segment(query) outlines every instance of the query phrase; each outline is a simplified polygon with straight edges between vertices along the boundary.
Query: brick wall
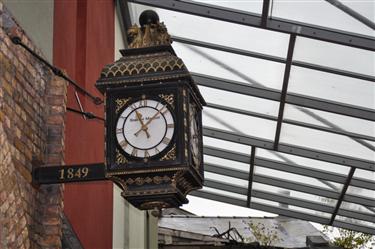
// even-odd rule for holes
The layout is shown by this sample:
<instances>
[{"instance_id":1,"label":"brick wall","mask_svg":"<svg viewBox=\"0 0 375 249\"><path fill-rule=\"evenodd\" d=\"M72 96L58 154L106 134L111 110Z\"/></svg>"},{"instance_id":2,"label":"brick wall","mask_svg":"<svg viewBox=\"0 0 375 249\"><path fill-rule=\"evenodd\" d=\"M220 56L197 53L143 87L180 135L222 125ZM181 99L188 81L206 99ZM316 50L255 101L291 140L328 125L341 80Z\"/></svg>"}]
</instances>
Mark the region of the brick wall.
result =
<instances>
[{"instance_id":1,"label":"brick wall","mask_svg":"<svg viewBox=\"0 0 375 249\"><path fill-rule=\"evenodd\" d=\"M25 51L22 47L12 44L9 35L17 35L31 48L41 54L38 49L19 26L0 0L0 248L61 248L61 221L63 206L63 187L59 185L38 186L32 185L31 169L33 165L60 164L64 163L64 120L66 108L66 82L54 76L51 71Z\"/></svg>"}]
</instances>

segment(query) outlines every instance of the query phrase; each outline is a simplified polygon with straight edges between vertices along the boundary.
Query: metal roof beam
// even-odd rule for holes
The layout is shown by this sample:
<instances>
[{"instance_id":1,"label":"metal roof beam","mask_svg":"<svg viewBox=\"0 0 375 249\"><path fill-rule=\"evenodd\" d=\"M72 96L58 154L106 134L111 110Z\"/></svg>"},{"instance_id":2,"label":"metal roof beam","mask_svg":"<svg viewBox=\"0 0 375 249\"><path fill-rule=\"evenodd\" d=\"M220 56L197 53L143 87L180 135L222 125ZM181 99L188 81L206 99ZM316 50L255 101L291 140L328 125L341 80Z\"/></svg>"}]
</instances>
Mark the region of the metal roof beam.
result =
<instances>
[{"instance_id":1,"label":"metal roof beam","mask_svg":"<svg viewBox=\"0 0 375 249\"><path fill-rule=\"evenodd\" d=\"M350 218L357 219L365 221L373 221L373 223L375 223L374 219L374 215L369 214L367 213L359 212L351 210L345 209L340 208L337 213L337 215L338 215Z\"/></svg>"},{"instance_id":2,"label":"metal roof beam","mask_svg":"<svg viewBox=\"0 0 375 249\"><path fill-rule=\"evenodd\" d=\"M242 171L238 170L235 170L232 168L225 167L214 164L209 163L205 163L204 166L205 171L226 176L235 178L243 180L248 180L248 178L249 172Z\"/></svg>"},{"instance_id":3,"label":"metal roof beam","mask_svg":"<svg viewBox=\"0 0 375 249\"><path fill-rule=\"evenodd\" d=\"M250 84L243 83L225 79L220 78L196 73L191 73L192 76L195 82L200 85L217 89L246 95L256 97L268 99L268 100L279 101L281 96L280 92L276 90L263 87L253 86Z\"/></svg>"},{"instance_id":4,"label":"metal roof beam","mask_svg":"<svg viewBox=\"0 0 375 249\"><path fill-rule=\"evenodd\" d=\"M246 154L242 153L235 153L231 151L217 148L209 146L204 146L203 151L205 155L208 155L222 158L235 161L240 162L247 164L250 162L250 156Z\"/></svg>"},{"instance_id":5,"label":"metal roof beam","mask_svg":"<svg viewBox=\"0 0 375 249\"><path fill-rule=\"evenodd\" d=\"M277 150L280 138L281 131L281 127L283 122L284 112L286 100L288 85L289 81L292 62L294 50L296 39L296 35L292 34L293 35L290 35L288 48L287 57L284 74L280 100L278 116L274 141L274 150Z\"/></svg>"},{"instance_id":6,"label":"metal roof beam","mask_svg":"<svg viewBox=\"0 0 375 249\"><path fill-rule=\"evenodd\" d=\"M286 103L328 112L339 114L371 121L375 121L375 112L373 109L365 108L327 100L293 93L286 94ZM199 85L232 92L245 95L262 98L275 101L279 101L281 98L281 94L279 91L272 89L263 87L255 86L248 84L201 74L193 73L192 74L194 81Z\"/></svg>"},{"instance_id":7,"label":"metal roof beam","mask_svg":"<svg viewBox=\"0 0 375 249\"><path fill-rule=\"evenodd\" d=\"M205 4L192 2L172 0L127 0L130 2L166 9L193 15L205 17L228 22L275 31L297 35L305 37L344 45L368 50L375 51L375 40L371 37L348 32L341 31L289 20L285 20L277 18L268 19L265 27L262 27L262 17L258 14L236 10Z\"/></svg>"},{"instance_id":8,"label":"metal roof beam","mask_svg":"<svg viewBox=\"0 0 375 249\"><path fill-rule=\"evenodd\" d=\"M375 163L371 161L336 154L302 147L288 144L280 143L277 151L293 155L310 158L312 159L329 162L341 165L346 166L361 168L366 170L370 170L375 171ZM206 136L247 145L254 146L265 149L272 150L273 146L273 142L266 139L249 136L239 135L235 133L214 128L208 127L204 127L203 131L203 135Z\"/></svg>"},{"instance_id":9,"label":"metal roof beam","mask_svg":"<svg viewBox=\"0 0 375 249\"><path fill-rule=\"evenodd\" d=\"M350 186L360 187L361 188L375 190L375 181L366 180L362 178L357 178L353 177L351 181Z\"/></svg>"},{"instance_id":10,"label":"metal roof beam","mask_svg":"<svg viewBox=\"0 0 375 249\"><path fill-rule=\"evenodd\" d=\"M362 74L350 71L324 66L311 63L294 60L292 63L293 66L303 67L304 68L311 69L328 73L354 78L367 81L375 82L375 77L370 75Z\"/></svg>"},{"instance_id":11,"label":"metal roof beam","mask_svg":"<svg viewBox=\"0 0 375 249\"><path fill-rule=\"evenodd\" d=\"M247 195L247 206L250 207L251 200L252 194L252 187L254 174L255 162L256 148L257 147L253 146L251 148L251 154L249 166L248 182Z\"/></svg>"},{"instance_id":12,"label":"metal roof beam","mask_svg":"<svg viewBox=\"0 0 375 249\"><path fill-rule=\"evenodd\" d=\"M267 26L268 16L270 4L270 0L263 0L262 12L261 21L261 27L266 28Z\"/></svg>"},{"instance_id":13,"label":"metal roof beam","mask_svg":"<svg viewBox=\"0 0 375 249\"><path fill-rule=\"evenodd\" d=\"M342 135L352 138L366 140L375 142L375 137L373 137L357 133L345 131L340 129L333 128L317 125L303 122L290 119L286 119L284 118L282 123L294 125L311 129L327 132L335 134ZM208 102L206 106L206 107L235 113L249 116L273 121L277 121L277 117L271 115L244 110L227 106L210 103Z\"/></svg>"},{"instance_id":14,"label":"metal roof beam","mask_svg":"<svg viewBox=\"0 0 375 249\"><path fill-rule=\"evenodd\" d=\"M333 101L326 100L312 97L308 97L304 95L296 94L287 94L286 101L287 103L323 111L339 114L371 121L375 121L375 111L372 109L354 106Z\"/></svg>"},{"instance_id":15,"label":"metal roof beam","mask_svg":"<svg viewBox=\"0 0 375 249\"><path fill-rule=\"evenodd\" d=\"M375 199L371 198L368 198L356 195L348 194L346 193L343 198L344 201L348 202L355 203L363 205L367 207L375 207Z\"/></svg>"}]
</instances>

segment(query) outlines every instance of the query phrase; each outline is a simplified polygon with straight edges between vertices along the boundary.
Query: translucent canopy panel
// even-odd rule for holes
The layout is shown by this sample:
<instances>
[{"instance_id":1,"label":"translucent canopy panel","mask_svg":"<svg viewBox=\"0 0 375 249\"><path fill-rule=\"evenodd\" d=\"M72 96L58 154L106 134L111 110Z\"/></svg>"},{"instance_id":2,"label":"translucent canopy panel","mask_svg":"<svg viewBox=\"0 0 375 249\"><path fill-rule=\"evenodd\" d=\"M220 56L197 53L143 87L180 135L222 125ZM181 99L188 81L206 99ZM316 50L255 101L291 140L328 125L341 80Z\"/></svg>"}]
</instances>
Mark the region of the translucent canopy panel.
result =
<instances>
[{"instance_id":1,"label":"translucent canopy panel","mask_svg":"<svg viewBox=\"0 0 375 249\"><path fill-rule=\"evenodd\" d=\"M347 116L319 110L289 104L285 104L284 121L288 120L301 121L301 122L329 128L336 130L359 134L367 136L370 141L375 141L375 123L364 119L356 118Z\"/></svg>"},{"instance_id":2,"label":"translucent canopy panel","mask_svg":"<svg viewBox=\"0 0 375 249\"><path fill-rule=\"evenodd\" d=\"M375 172L368 171L366 170L356 169L355 174L354 172L354 177L357 178L359 178L365 180L370 180L368 181L372 182L373 186L375 186Z\"/></svg>"},{"instance_id":3,"label":"translucent canopy panel","mask_svg":"<svg viewBox=\"0 0 375 249\"><path fill-rule=\"evenodd\" d=\"M372 199L374 203L373 207L375 208L375 192L374 190L366 189L352 186L349 186L348 190L347 188L347 194L350 194L363 197L370 199Z\"/></svg>"},{"instance_id":4,"label":"translucent canopy panel","mask_svg":"<svg viewBox=\"0 0 375 249\"><path fill-rule=\"evenodd\" d=\"M195 194L200 194L196 191L191 193L187 197L189 201L189 211L199 216L211 216L218 213L221 216L228 216L232 217L234 215L244 217L273 217L277 216L277 215L260 211L253 209L249 209L249 208L236 205L229 204L222 201L221 202L210 199L206 196L203 198L195 196ZM244 203L246 201L241 201Z\"/></svg>"},{"instance_id":5,"label":"translucent canopy panel","mask_svg":"<svg viewBox=\"0 0 375 249\"><path fill-rule=\"evenodd\" d=\"M312 177L303 176L303 175L284 172L281 170L275 170L267 168L256 166L253 172L257 175L261 175L283 180L291 180L294 182L312 186L324 189L336 191L340 191L342 188L342 184L340 184L319 179Z\"/></svg>"},{"instance_id":6,"label":"translucent canopy panel","mask_svg":"<svg viewBox=\"0 0 375 249\"><path fill-rule=\"evenodd\" d=\"M176 52L183 60L190 72L199 73L209 75L214 75L217 77L241 82L256 86L261 86L278 89L281 89L283 76L285 65L281 63L260 59L209 49L178 43L173 43L173 47Z\"/></svg>"},{"instance_id":7,"label":"translucent canopy panel","mask_svg":"<svg viewBox=\"0 0 375 249\"><path fill-rule=\"evenodd\" d=\"M353 105L361 107L375 109L375 83L373 82L344 76L296 66L292 66L289 80L288 91L290 93L296 93L305 95Z\"/></svg>"},{"instance_id":8,"label":"translucent canopy panel","mask_svg":"<svg viewBox=\"0 0 375 249\"><path fill-rule=\"evenodd\" d=\"M374 154L375 143L370 141L365 141L369 146L365 146L361 143L346 136L339 135L321 131L306 128L288 124L284 124L282 130L280 140L283 143L292 144L304 147L312 148L317 150L335 153L347 156L359 158L374 161L375 159L375 152Z\"/></svg>"},{"instance_id":9,"label":"translucent canopy panel","mask_svg":"<svg viewBox=\"0 0 375 249\"><path fill-rule=\"evenodd\" d=\"M336 7L324 0L300 1L273 0L272 17L278 17L325 27L358 33L360 34L373 36L375 34L372 29ZM356 9L360 8L361 12L364 16L373 18L375 6L373 1L359 1L363 4L355 4L356 1L340 1L346 4L355 2L353 5L347 5Z\"/></svg>"},{"instance_id":10,"label":"translucent canopy panel","mask_svg":"<svg viewBox=\"0 0 375 249\"><path fill-rule=\"evenodd\" d=\"M304 192L292 190L260 183L254 182L252 190L256 192L254 196L259 197L263 195L260 193L270 193L278 195L285 201L283 202L288 204L293 203L297 199L301 200L301 205L306 207L310 205L313 206L313 204L333 207L337 204L337 200L331 198L310 194ZM277 199L271 195L271 201ZM333 211L333 209L327 209L328 210ZM262 196L267 196L266 194Z\"/></svg>"},{"instance_id":11,"label":"translucent canopy panel","mask_svg":"<svg viewBox=\"0 0 375 249\"><path fill-rule=\"evenodd\" d=\"M204 155L204 162L207 164L212 164L227 168L228 169L237 171L241 171L247 173L249 172L249 168L250 168L248 164L239 162L238 161L230 160L218 157L206 155ZM250 157L249 160L250 162Z\"/></svg>"},{"instance_id":12,"label":"translucent canopy panel","mask_svg":"<svg viewBox=\"0 0 375 249\"><path fill-rule=\"evenodd\" d=\"M205 172L205 179L208 180L212 180L216 182L223 183L229 183L232 185L238 186L239 188L237 189L243 189L244 195L248 195L247 194L248 181L232 177L224 176L226 175L217 174L209 172ZM241 192L240 190L239 192Z\"/></svg>"},{"instance_id":13,"label":"translucent canopy panel","mask_svg":"<svg viewBox=\"0 0 375 249\"><path fill-rule=\"evenodd\" d=\"M293 171L297 171L297 169L301 169L300 173L304 168L303 174L323 178L317 173L321 172L326 175L328 180L328 176L332 173L339 177L333 177L329 179L337 179L334 181L343 183L345 182L344 178L348 175L350 168L342 165L336 164L331 163L298 156L262 149L257 149L256 154L258 158L266 158L279 161L284 162L292 166L298 167Z\"/></svg>"},{"instance_id":14,"label":"translucent canopy panel","mask_svg":"<svg viewBox=\"0 0 375 249\"><path fill-rule=\"evenodd\" d=\"M205 4L209 4L213 6L216 6L229 8L237 10L251 12L260 14L262 11L262 5L263 5L262 1L258 1L240 0L235 1L221 0L192 0L192 1Z\"/></svg>"},{"instance_id":15,"label":"translucent canopy panel","mask_svg":"<svg viewBox=\"0 0 375 249\"><path fill-rule=\"evenodd\" d=\"M228 151L243 153L248 155L249 160L250 160L251 148L250 146L245 145L222 140L208 137L204 136L203 138L203 142L205 147L209 146L210 147L215 147L221 149L230 150Z\"/></svg>"},{"instance_id":16,"label":"translucent canopy panel","mask_svg":"<svg viewBox=\"0 0 375 249\"><path fill-rule=\"evenodd\" d=\"M210 193L217 194L219 195L233 198L245 201L247 200L247 196L231 192L208 187L204 187L203 186L202 191Z\"/></svg>"},{"instance_id":17,"label":"translucent canopy panel","mask_svg":"<svg viewBox=\"0 0 375 249\"><path fill-rule=\"evenodd\" d=\"M166 25L171 36L181 37L236 48L282 57L286 57L288 45L288 35L281 33L258 29L202 17L167 10L158 8L154 8L137 4L130 4L130 11L133 23L138 23L138 18L142 11L146 9L153 9L158 13L159 17ZM238 3L240 1L220 1L220 3L240 7ZM262 40L256 39L256 37L263 37L266 39ZM250 5L248 1L243 1L245 4Z\"/></svg>"},{"instance_id":18,"label":"translucent canopy panel","mask_svg":"<svg viewBox=\"0 0 375 249\"><path fill-rule=\"evenodd\" d=\"M201 92L209 106L212 104L218 105L226 107L235 108L239 110L247 111L251 110L253 112L270 115L270 116L277 117L278 114L279 104L278 102L255 97L249 96L243 94L239 94L228 91L225 91L203 86L198 86Z\"/></svg>"},{"instance_id":19,"label":"translucent canopy panel","mask_svg":"<svg viewBox=\"0 0 375 249\"><path fill-rule=\"evenodd\" d=\"M375 217L375 209L367 206L354 203L347 202L343 201L340 207L341 210L346 211L344 210L349 211L356 212L364 214L370 216L370 217L373 216ZM343 213L347 213L345 212L340 212ZM346 214L347 216L349 215L347 214Z\"/></svg>"},{"instance_id":20,"label":"translucent canopy panel","mask_svg":"<svg viewBox=\"0 0 375 249\"><path fill-rule=\"evenodd\" d=\"M268 200L257 198L252 198L252 203L266 204L267 205L277 207L291 211L294 211L299 213L303 213L308 215L312 215L318 217L320 217L328 219L330 218L330 214L325 212L318 212L314 210L297 206L291 205L285 205L285 203L282 203Z\"/></svg>"},{"instance_id":21,"label":"translucent canopy panel","mask_svg":"<svg viewBox=\"0 0 375 249\"><path fill-rule=\"evenodd\" d=\"M356 218L350 218L343 216L338 215L336 218L337 221L341 221L347 223L357 225L368 227L370 229L375 229L375 223L373 222L371 222L360 220Z\"/></svg>"},{"instance_id":22,"label":"translucent canopy panel","mask_svg":"<svg viewBox=\"0 0 375 249\"><path fill-rule=\"evenodd\" d=\"M267 139L273 139L276 126L276 122L259 118L249 116L221 110L206 107L203 112L203 122L205 126L219 129L223 130L232 131L240 134L253 136L260 137Z\"/></svg>"},{"instance_id":23,"label":"translucent canopy panel","mask_svg":"<svg viewBox=\"0 0 375 249\"><path fill-rule=\"evenodd\" d=\"M302 61L333 68L374 77L375 75L375 53L371 51L331 43L302 37L297 37L293 59L294 60Z\"/></svg>"}]
</instances>

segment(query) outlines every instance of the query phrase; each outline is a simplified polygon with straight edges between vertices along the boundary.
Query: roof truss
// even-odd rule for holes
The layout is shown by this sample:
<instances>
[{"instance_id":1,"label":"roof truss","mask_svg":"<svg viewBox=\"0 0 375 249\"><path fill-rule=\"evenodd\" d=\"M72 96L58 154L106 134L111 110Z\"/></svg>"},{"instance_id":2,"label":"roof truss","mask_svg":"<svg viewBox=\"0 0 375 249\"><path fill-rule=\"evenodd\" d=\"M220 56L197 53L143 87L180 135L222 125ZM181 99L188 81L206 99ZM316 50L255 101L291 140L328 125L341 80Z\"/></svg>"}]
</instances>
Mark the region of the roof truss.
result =
<instances>
[{"instance_id":1,"label":"roof truss","mask_svg":"<svg viewBox=\"0 0 375 249\"><path fill-rule=\"evenodd\" d=\"M320 117L316 117L324 126L283 118L284 104L291 104L310 115L307 108L338 114L368 121L375 122L375 113L373 109L287 92L291 66L295 66L372 82L375 82L375 77L352 71L343 70L301 61L293 60L294 44L297 37L304 37L370 51L375 51L375 39L372 37L284 19L269 17L270 0L263 0L262 15L189 1L165 0L118 0L118 4L124 24L128 28L131 24L128 2L140 4L213 19L278 32L290 34L288 53L286 58L274 56L176 36L172 37L174 41L180 43L285 64L282 91L267 88L260 85L251 85L192 72L195 82L202 86L279 102L279 111L277 116L241 109L213 103L208 103L209 108L270 120L277 122L274 141L245 135L228 127L230 131L204 126L203 136L250 146L252 150L247 154L226 150L216 147L205 146L204 151L206 155L249 164L249 170L245 171L210 163L205 163L205 171L215 174L247 181L247 187L206 178L205 187L225 192L213 192L205 190L194 191L192 195L244 207L248 207L287 216L369 233L375 234L375 199L347 193L349 186L375 191L375 182L355 177L356 169L375 171L375 162L367 160L289 144L280 143L280 133L283 123L345 136L373 151L375 147L370 143L375 141L375 137L348 131ZM258 148L267 150L273 153L298 156L340 165L348 167L349 171L346 175L326 170L320 170L286 160L276 161L256 155ZM330 199L336 202L332 205L267 191L253 189L253 183L259 183ZM328 188L319 187L287 179L282 179L256 173L256 166L313 178L325 184ZM371 28L373 23L346 6L338 5L337 1L326 0ZM342 202L352 203L361 207L364 211L349 209ZM279 203L277 206L257 201L257 199ZM341 184L343 188L337 189L333 183ZM243 196L243 198L238 198L230 194ZM344 216L346 220L340 219L336 216ZM359 223L358 219L369 223ZM303 209L316 211L311 213Z\"/></svg>"}]
</instances>

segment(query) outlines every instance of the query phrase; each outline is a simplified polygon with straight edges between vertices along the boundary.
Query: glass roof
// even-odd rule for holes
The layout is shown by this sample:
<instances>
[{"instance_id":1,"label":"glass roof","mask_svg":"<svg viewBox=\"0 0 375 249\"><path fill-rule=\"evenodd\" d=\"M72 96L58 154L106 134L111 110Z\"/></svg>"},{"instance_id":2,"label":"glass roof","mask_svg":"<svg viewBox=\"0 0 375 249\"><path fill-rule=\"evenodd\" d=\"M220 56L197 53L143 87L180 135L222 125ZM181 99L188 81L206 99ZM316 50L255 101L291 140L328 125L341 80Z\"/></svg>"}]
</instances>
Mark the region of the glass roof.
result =
<instances>
[{"instance_id":1,"label":"glass roof","mask_svg":"<svg viewBox=\"0 0 375 249\"><path fill-rule=\"evenodd\" d=\"M282 0L264 1L223 1L131 0L122 2L121 12L125 25L136 23L141 12L146 9L154 9L165 24L174 41L172 45L178 56L183 59L208 104L203 111L205 167L205 187L201 190L193 192L194 196L277 214L350 229L375 234L375 46L374 1L348 1L330 4L337 1L286 1Z\"/></svg>"}]
</instances>

